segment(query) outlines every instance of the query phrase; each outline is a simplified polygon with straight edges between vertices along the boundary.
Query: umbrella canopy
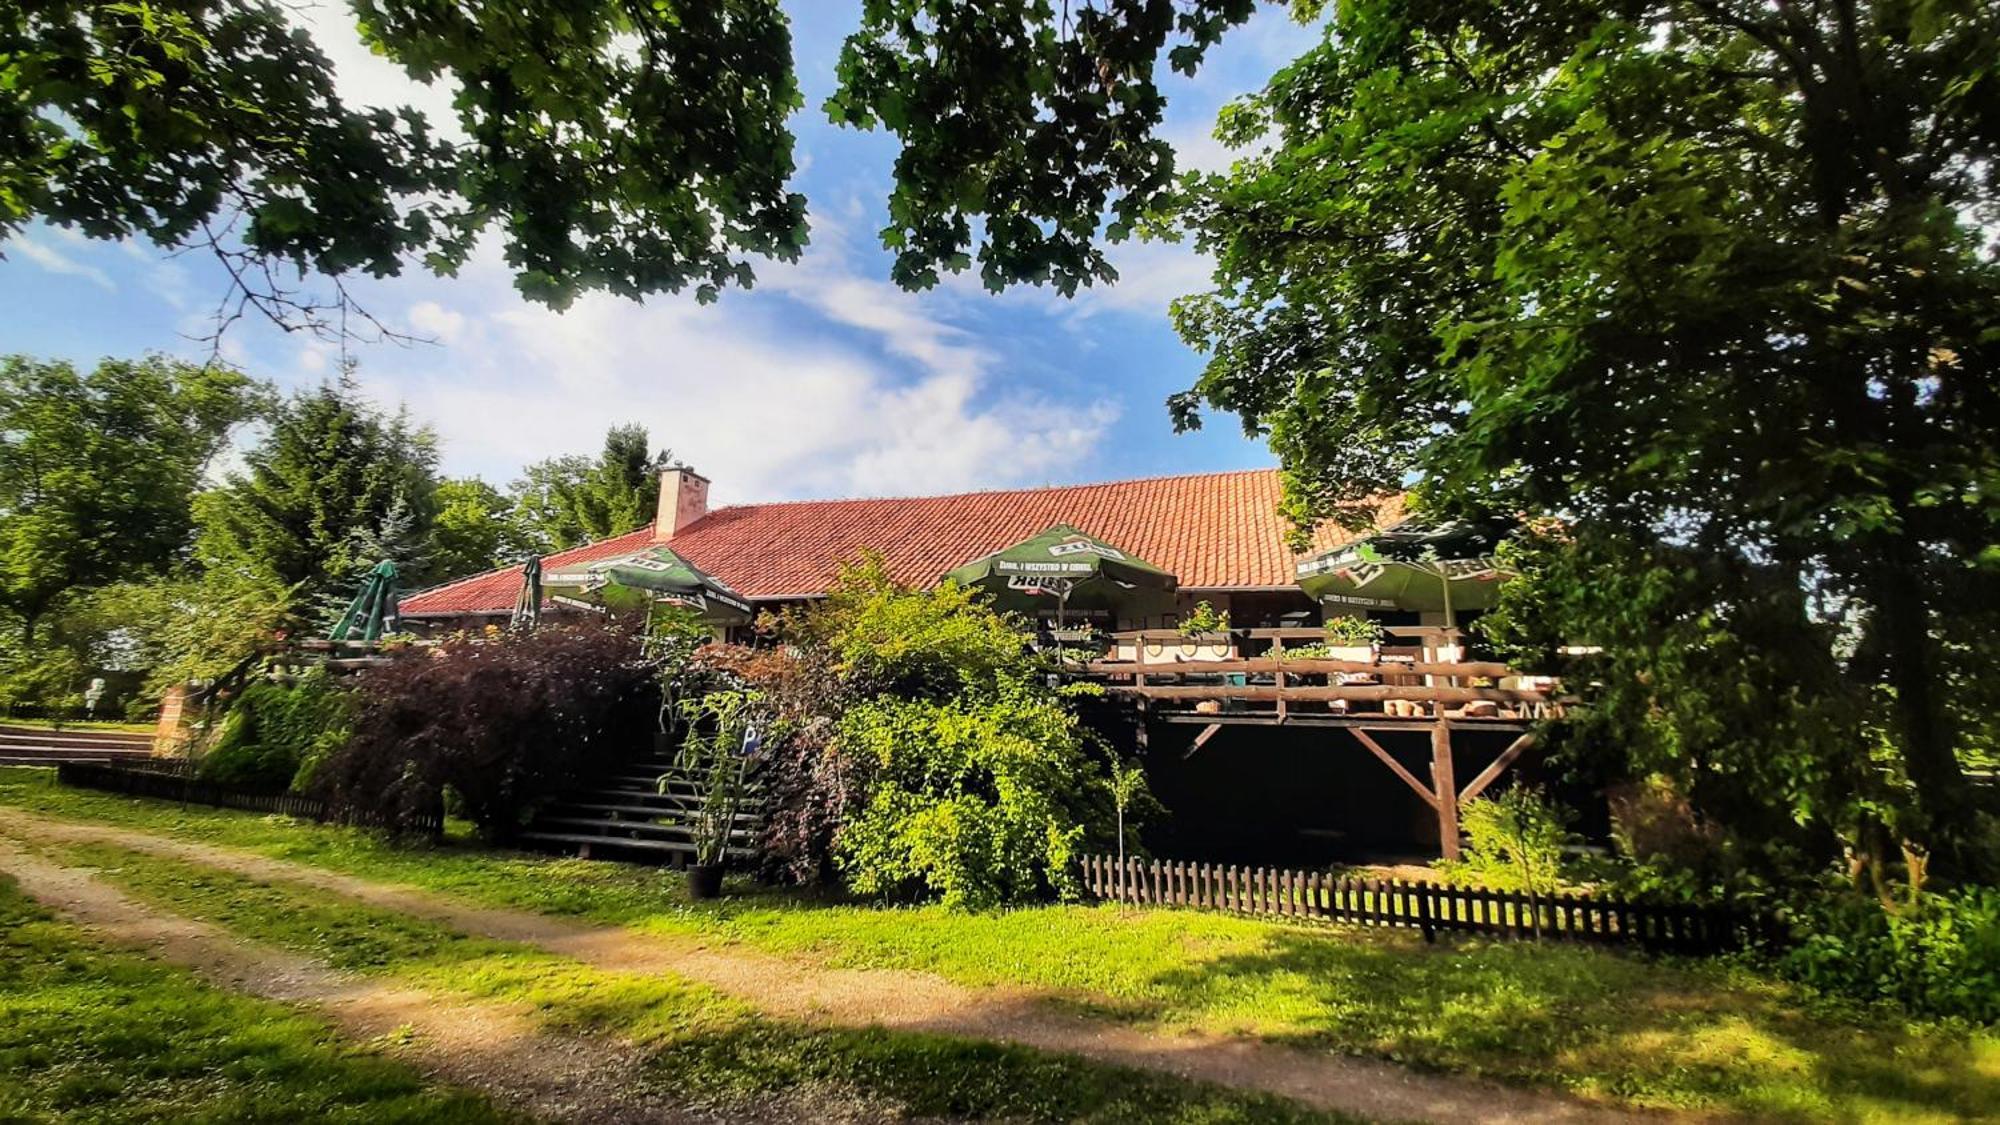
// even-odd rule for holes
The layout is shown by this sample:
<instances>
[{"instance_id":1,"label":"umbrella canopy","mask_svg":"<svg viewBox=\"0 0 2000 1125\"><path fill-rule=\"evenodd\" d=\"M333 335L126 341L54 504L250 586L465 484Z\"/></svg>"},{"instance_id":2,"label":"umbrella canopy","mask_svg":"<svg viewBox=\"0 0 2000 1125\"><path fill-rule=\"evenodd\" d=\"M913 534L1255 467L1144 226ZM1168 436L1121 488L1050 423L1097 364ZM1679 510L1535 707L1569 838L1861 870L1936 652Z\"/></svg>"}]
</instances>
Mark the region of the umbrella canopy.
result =
<instances>
[{"instance_id":1,"label":"umbrella canopy","mask_svg":"<svg viewBox=\"0 0 2000 1125\"><path fill-rule=\"evenodd\" d=\"M521 591L510 617L509 627L533 629L539 622L541 605L543 598L542 561L539 556L531 556L523 566Z\"/></svg>"},{"instance_id":2,"label":"umbrella canopy","mask_svg":"<svg viewBox=\"0 0 2000 1125\"><path fill-rule=\"evenodd\" d=\"M579 569L548 574L543 579L551 598L559 603L616 610L647 608L658 604L676 605L693 611L709 624L747 624L754 616L751 605L727 585L698 568L667 547L656 546L631 555L589 563Z\"/></svg>"},{"instance_id":3,"label":"umbrella canopy","mask_svg":"<svg viewBox=\"0 0 2000 1125\"><path fill-rule=\"evenodd\" d=\"M1501 522L1429 521L1414 516L1384 530L1299 563L1296 571L1304 591L1330 607L1443 611L1448 625L1457 610L1491 608L1503 581L1512 575L1492 554L1511 528Z\"/></svg>"},{"instance_id":4,"label":"umbrella canopy","mask_svg":"<svg viewBox=\"0 0 2000 1125\"><path fill-rule=\"evenodd\" d=\"M363 578L357 595L330 631L327 639L335 641L375 641L386 631L395 631L399 625L397 584L398 572L392 561L382 560Z\"/></svg>"},{"instance_id":5,"label":"umbrella canopy","mask_svg":"<svg viewBox=\"0 0 2000 1125\"><path fill-rule=\"evenodd\" d=\"M989 592L1001 608L1034 613L1053 602L1060 618L1071 608L1134 612L1157 604L1171 609L1175 576L1071 525L1061 524L995 553L952 570L944 578Z\"/></svg>"}]
</instances>

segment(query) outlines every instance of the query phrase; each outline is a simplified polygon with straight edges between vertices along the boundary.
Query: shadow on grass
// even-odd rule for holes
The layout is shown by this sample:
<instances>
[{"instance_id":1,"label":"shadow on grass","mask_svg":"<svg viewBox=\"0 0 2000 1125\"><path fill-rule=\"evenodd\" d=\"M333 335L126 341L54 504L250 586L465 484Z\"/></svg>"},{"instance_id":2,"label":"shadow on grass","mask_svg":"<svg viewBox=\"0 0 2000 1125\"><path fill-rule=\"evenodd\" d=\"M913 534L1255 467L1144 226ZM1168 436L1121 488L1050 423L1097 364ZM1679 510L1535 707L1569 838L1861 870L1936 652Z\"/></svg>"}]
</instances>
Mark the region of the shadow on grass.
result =
<instances>
[{"instance_id":1,"label":"shadow on grass","mask_svg":"<svg viewBox=\"0 0 2000 1125\"><path fill-rule=\"evenodd\" d=\"M1799 992L1725 963L1696 963L1560 945L1464 940L1433 945L1277 929L1253 952L1232 953L1154 978L1160 994L1174 998L1156 1007L1156 1015L1238 1014L1266 1039L1310 1048L1366 1052L1426 1068L1464 1070L1652 1104L1730 1110L1768 1119L1858 1120L1986 1117L2000 1104L2000 1038L1960 1026L1915 1023L1885 1011L1860 1012L1807 1002Z\"/></svg>"}]
</instances>

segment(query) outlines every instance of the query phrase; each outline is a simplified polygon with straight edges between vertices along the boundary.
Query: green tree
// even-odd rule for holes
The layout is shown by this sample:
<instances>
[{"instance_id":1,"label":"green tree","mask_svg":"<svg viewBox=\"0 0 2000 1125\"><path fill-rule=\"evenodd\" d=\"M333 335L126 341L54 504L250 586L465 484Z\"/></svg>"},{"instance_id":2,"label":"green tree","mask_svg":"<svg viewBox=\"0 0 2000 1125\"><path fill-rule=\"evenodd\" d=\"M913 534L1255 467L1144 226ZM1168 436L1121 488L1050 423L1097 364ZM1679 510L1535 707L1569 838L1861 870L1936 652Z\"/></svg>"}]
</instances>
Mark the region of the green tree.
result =
<instances>
[{"instance_id":1,"label":"green tree","mask_svg":"<svg viewBox=\"0 0 2000 1125\"><path fill-rule=\"evenodd\" d=\"M530 538L513 519L513 506L508 497L477 477L442 480L435 490L436 515L432 525L428 567L431 579L441 582L490 569L521 558L534 549Z\"/></svg>"},{"instance_id":2,"label":"green tree","mask_svg":"<svg viewBox=\"0 0 2000 1125\"><path fill-rule=\"evenodd\" d=\"M191 534L189 503L210 463L224 447L233 428L257 412L265 393L260 385L230 368L193 366L154 356L140 361L106 360L84 373L67 364L14 356L0 359L0 606L16 619L24 646L34 646L38 625L59 601L78 589L159 572L183 556Z\"/></svg>"},{"instance_id":3,"label":"green tree","mask_svg":"<svg viewBox=\"0 0 2000 1125\"><path fill-rule=\"evenodd\" d=\"M694 286L702 300L752 280L751 257L793 260L806 241L805 198L787 189L795 164L787 117L800 106L787 21L777 0L656 0L652 3L353 0L358 38L417 79L455 87L454 122L432 121L412 107L359 108L342 101L329 60L276 0L23 0L0 11L0 239L37 217L101 238L143 237L166 247L200 246L220 257L237 289L226 321L249 310L325 331L343 331L344 290L322 302L279 284L280 267L329 276L395 274L412 262L447 276L462 266L482 233L497 230L522 294L560 307L588 289L635 297ZM1063 289L1114 275L1095 243L1107 209L1116 239L1171 185L1172 150L1155 135L1166 102L1153 78L1162 54L1187 74L1228 27L1249 17L1255 0L1001 0L869 0L839 62L840 89L824 108L835 122L890 130L901 143L885 243L896 251L895 277L915 287L970 264L973 239L987 284L1052 281Z\"/></svg>"},{"instance_id":4,"label":"green tree","mask_svg":"<svg viewBox=\"0 0 2000 1125\"><path fill-rule=\"evenodd\" d=\"M515 482L516 518L521 529L542 551L558 550L635 530L655 518L661 471L673 462L670 450L651 454L648 431L641 425L613 426L607 433L603 449L596 459L575 455L553 458L526 467L523 478Z\"/></svg>"},{"instance_id":5,"label":"green tree","mask_svg":"<svg viewBox=\"0 0 2000 1125\"><path fill-rule=\"evenodd\" d=\"M1870 762L1911 796L1888 816L1910 837L1951 848L1970 831L1967 791L1955 753L1967 736L1945 693L1968 660L1989 680L1991 646L1949 642L1957 619L1999 604L2000 271L1990 237L2000 153L2000 9L1970 0L1894 0L1768 5L1721 0L1658 0L1609 6L1565 0L1355 0L1339 5L1325 41L1224 117L1224 139L1276 138L1272 151L1190 184L1187 217L1220 266L1217 290L1178 304L1180 332L1212 356L1197 388L1173 402L1185 425L1200 401L1241 414L1284 458L1294 515L1307 520L1414 478L1434 508L1561 514L1572 529L1563 550L1641 567L1638 590L1677 615L1621 613L1608 582L1552 568L1606 595L1540 599L1567 614L1551 629L1625 651L1687 656L1689 638L1712 629L1774 689L1860 716L1846 737L1795 763L1783 782L1788 796L1805 795L1834 763ZM1622 667L1630 705L1676 690L1673 663ZM1794 701L1729 691L1706 700L1708 714L1755 716ZM1765 749L1738 739L1725 760L1742 764ZM1704 599L1689 575L1721 577ZM1678 724L1653 744L1670 749L1686 731Z\"/></svg>"},{"instance_id":6,"label":"green tree","mask_svg":"<svg viewBox=\"0 0 2000 1125\"><path fill-rule=\"evenodd\" d=\"M295 591L298 606L311 608L346 600L362 573L384 557L396 561L410 584L422 581L436 505L436 441L428 429L414 426L403 413L387 414L365 401L350 376L294 393L272 411L264 439L244 455L245 468L196 498L197 556L203 567L271 581Z\"/></svg>"}]
</instances>

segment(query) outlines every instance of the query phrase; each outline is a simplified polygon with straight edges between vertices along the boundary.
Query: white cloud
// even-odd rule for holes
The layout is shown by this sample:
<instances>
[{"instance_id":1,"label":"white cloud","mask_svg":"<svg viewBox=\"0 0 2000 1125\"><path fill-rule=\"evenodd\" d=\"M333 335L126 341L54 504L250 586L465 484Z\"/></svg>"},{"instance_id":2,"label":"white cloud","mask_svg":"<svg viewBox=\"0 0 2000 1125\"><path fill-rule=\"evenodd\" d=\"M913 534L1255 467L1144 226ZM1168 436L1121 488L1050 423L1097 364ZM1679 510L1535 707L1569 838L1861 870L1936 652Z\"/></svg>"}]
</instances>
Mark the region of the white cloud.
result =
<instances>
[{"instance_id":1,"label":"white cloud","mask_svg":"<svg viewBox=\"0 0 2000 1125\"><path fill-rule=\"evenodd\" d=\"M390 313L441 341L438 346L368 349L361 359L363 385L384 404L407 403L415 416L436 425L450 472L476 472L503 484L527 461L597 448L608 425L634 421L714 480L716 502L857 495L914 494L1043 482L1083 466L1119 413L1114 405L1086 396L1073 402L1005 384L997 373L998 358L946 317L949 298L913 295L848 270L842 240L822 237L812 258L796 267L766 266L758 289L706 307L676 296L639 304L605 294L586 295L562 314L525 302L512 291L506 266L488 245L450 286L430 282L424 299Z\"/></svg>"},{"instance_id":2,"label":"white cloud","mask_svg":"<svg viewBox=\"0 0 2000 1125\"><path fill-rule=\"evenodd\" d=\"M95 266L80 261L36 236L20 234L7 242L5 249L18 251L22 256L44 269L54 273L84 278L109 291L116 291L118 286L109 274Z\"/></svg>"},{"instance_id":3,"label":"white cloud","mask_svg":"<svg viewBox=\"0 0 2000 1125\"><path fill-rule=\"evenodd\" d=\"M464 330L466 319L463 314L449 310L434 301L422 301L409 308L407 319L409 324L415 332L447 345L457 342Z\"/></svg>"}]
</instances>

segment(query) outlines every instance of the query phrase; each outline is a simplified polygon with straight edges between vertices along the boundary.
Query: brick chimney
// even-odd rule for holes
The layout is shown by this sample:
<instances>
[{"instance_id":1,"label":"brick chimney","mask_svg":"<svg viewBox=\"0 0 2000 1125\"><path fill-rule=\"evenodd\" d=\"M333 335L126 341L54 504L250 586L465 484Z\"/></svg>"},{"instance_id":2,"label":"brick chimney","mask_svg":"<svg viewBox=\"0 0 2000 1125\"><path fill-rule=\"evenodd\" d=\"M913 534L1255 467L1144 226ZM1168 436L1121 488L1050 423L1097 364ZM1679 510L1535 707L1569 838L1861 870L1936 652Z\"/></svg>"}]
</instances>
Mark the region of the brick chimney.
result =
<instances>
[{"instance_id":1,"label":"brick chimney","mask_svg":"<svg viewBox=\"0 0 2000 1125\"><path fill-rule=\"evenodd\" d=\"M670 540L677 532L705 516L708 511L709 480L685 465L676 465L662 470L653 540L660 542Z\"/></svg>"}]
</instances>

